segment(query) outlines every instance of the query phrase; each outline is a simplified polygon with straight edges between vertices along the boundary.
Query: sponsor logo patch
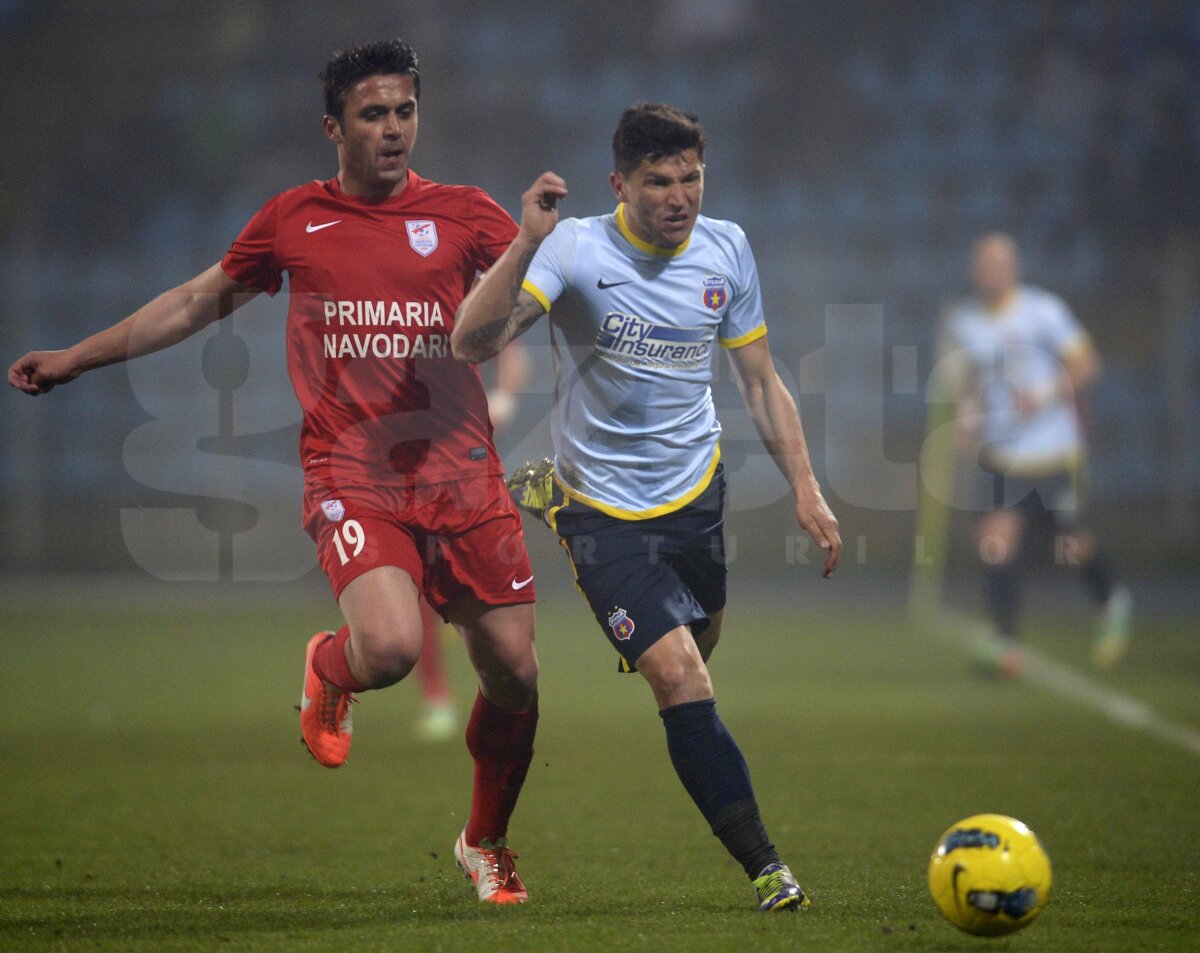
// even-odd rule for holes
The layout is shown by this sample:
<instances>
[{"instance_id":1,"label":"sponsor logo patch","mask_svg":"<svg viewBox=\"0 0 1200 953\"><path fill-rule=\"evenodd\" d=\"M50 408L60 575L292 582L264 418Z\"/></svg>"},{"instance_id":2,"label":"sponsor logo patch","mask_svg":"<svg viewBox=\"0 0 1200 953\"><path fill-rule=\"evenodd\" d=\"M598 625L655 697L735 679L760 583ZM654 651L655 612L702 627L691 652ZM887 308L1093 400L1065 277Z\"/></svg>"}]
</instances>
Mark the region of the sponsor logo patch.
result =
<instances>
[{"instance_id":1,"label":"sponsor logo patch","mask_svg":"<svg viewBox=\"0 0 1200 953\"><path fill-rule=\"evenodd\" d=\"M345 515L345 509L341 499L330 499L323 501L320 505L322 510L327 518L333 522L338 522L342 520Z\"/></svg>"},{"instance_id":2,"label":"sponsor logo patch","mask_svg":"<svg viewBox=\"0 0 1200 953\"><path fill-rule=\"evenodd\" d=\"M617 607L607 618L608 624L613 633L614 638L621 641L629 641L635 630L635 624L623 608Z\"/></svg>"},{"instance_id":3,"label":"sponsor logo patch","mask_svg":"<svg viewBox=\"0 0 1200 953\"><path fill-rule=\"evenodd\" d=\"M654 324L639 317L618 312L609 312L604 318L598 331L595 345L601 356L612 362L628 366L650 368L677 368L690 369L706 365L711 356L712 328L681 328Z\"/></svg>"},{"instance_id":4,"label":"sponsor logo patch","mask_svg":"<svg viewBox=\"0 0 1200 953\"><path fill-rule=\"evenodd\" d=\"M438 236L435 223L430 220L410 220L405 223L410 245L416 252L424 257L429 256L438 246Z\"/></svg>"}]
</instances>

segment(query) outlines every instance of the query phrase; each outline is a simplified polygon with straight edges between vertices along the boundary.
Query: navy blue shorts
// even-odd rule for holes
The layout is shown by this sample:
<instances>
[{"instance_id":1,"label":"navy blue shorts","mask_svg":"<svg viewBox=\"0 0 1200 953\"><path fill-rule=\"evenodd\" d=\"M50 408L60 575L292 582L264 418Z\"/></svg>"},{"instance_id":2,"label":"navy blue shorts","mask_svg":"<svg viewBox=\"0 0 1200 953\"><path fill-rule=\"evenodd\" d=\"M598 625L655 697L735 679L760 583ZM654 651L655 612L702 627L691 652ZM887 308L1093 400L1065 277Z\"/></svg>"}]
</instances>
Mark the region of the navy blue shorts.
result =
<instances>
[{"instance_id":1,"label":"navy blue shorts","mask_svg":"<svg viewBox=\"0 0 1200 953\"><path fill-rule=\"evenodd\" d=\"M1083 514L1083 506L1079 475L1075 468L1065 467L1037 475L1011 474L989 467L987 474L986 492L988 496L986 503L992 510L1015 509L1028 521L1038 525L1044 524L1063 532L1072 532L1079 528Z\"/></svg>"},{"instance_id":2,"label":"navy blue shorts","mask_svg":"<svg viewBox=\"0 0 1200 953\"><path fill-rule=\"evenodd\" d=\"M553 524L571 560L577 582L607 638L621 655L620 671L632 672L640 655L664 635L680 626L690 626L695 636L707 629L710 617L725 606L727 573L724 533L725 479L719 464L708 487L695 500L670 514L643 520L621 520L572 499L556 509Z\"/></svg>"}]
</instances>

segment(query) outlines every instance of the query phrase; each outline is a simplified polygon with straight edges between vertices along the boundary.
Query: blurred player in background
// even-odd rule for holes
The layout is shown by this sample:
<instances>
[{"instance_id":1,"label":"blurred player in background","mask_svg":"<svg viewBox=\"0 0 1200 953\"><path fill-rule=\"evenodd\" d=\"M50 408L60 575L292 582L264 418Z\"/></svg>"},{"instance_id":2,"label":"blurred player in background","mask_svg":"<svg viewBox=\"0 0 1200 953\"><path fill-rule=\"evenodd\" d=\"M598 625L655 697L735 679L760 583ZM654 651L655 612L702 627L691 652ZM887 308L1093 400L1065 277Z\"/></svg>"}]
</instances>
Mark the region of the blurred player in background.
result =
<instances>
[{"instance_id":1,"label":"blurred player in background","mask_svg":"<svg viewBox=\"0 0 1200 953\"><path fill-rule=\"evenodd\" d=\"M421 599L422 649L415 669L421 694L422 712L416 726L417 738L430 743L451 739L458 731L458 718L451 688L446 672L442 642L442 624L436 612L425 599ZM489 417L497 433L508 427L515 415L520 394L524 391L529 375L529 359L521 342L514 342L496 358L493 384L486 392Z\"/></svg>"},{"instance_id":2,"label":"blurred player in background","mask_svg":"<svg viewBox=\"0 0 1200 953\"><path fill-rule=\"evenodd\" d=\"M395 39L338 52L320 73L325 99L324 131L337 148L339 175L283 192L257 212L220 262L114 325L65 350L30 352L10 367L9 382L29 394L42 394L85 371L161 350L203 329L261 292L275 294L290 275L286 336L289 372L304 414L300 449L305 481L303 519L347 622L339 630L314 635L307 646L300 720L303 741L320 764L337 768L350 753L352 694L395 684L410 672L422 650L421 596L461 632L481 683L465 737L476 767L471 812L455 846L455 858L484 901L511 903L526 899L505 834L530 763L537 718L532 571L524 545L520 516L505 486L479 373L451 357L448 338L456 309L480 271L490 267L517 234L516 223L480 189L435 184L408 168L417 135L420 75L410 46Z\"/></svg>"},{"instance_id":3,"label":"blurred player in background","mask_svg":"<svg viewBox=\"0 0 1200 953\"><path fill-rule=\"evenodd\" d=\"M1001 674L1014 675L1021 669L1022 657L1018 642L1019 560L1026 530L1047 524L1057 535L1056 558L1077 568L1102 613L1092 658L1099 667L1113 666L1126 651L1132 603L1127 589L1114 583L1108 564L1082 517L1081 489L1085 451L1082 417L1082 398L1100 374L1100 359L1090 338L1061 299L1043 290L1021 283L1018 250L1011 237L995 232L979 238L972 251L971 276L975 296L949 317L950 344L965 361L958 412L961 447L976 451L988 478L988 510L977 525L977 543L984 574L986 605L997 640L997 664Z\"/></svg>"},{"instance_id":4,"label":"blurred player in background","mask_svg":"<svg viewBox=\"0 0 1200 953\"><path fill-rule=\"evenodd\" d=\"M795 491L797 519L825 552L824 575L832 574L842 550L838 527L813 474L796 405L775 371L767 340L756 266L744 232L734 223L702 218L704 133L695 116L664 105L640 103L623 113L614 137L611 185L620 203L613 214L559 222L555 203L567 193L562 178L545 172L523 196L520 235L464 302L451 340L457 356L484 361L568 296L576 307L550 313L556 382L552 421L556 455L553 466L524 473L526 496L543 497L530 508L546 515L572 560L578 585L621 659L621 669L643 674L659 707L673 767L713 831L752 880L761 911L803 909L809 902L766 834L743 755L718 714L706 661L719 639L727 596L723 514L725 490L718 440L720 432L710 390L715 344L727 348L740 392L767 448ZM795 729L784 716L780 737L791 738Z\"/></svg>"}]
</instances>

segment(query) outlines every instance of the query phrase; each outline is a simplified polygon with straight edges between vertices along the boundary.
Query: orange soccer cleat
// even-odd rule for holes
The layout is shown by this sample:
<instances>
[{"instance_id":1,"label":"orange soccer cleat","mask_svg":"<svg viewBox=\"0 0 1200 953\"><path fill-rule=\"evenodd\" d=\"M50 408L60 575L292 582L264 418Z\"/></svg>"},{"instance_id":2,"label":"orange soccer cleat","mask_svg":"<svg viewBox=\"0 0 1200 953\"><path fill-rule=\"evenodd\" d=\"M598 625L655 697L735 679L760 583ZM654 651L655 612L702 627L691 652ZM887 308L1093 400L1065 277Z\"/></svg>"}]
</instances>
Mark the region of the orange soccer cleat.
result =
<instances>
[{"instance_id":1,"label":"orange soccer cleat","mask_svg":"<svg viewBox=\"0 0 1200 953\"><path fill-rule=\"evenodd\" d=\"M477 848L466 844L464 831L457 840L454 851L457 864L467 877L473 881L480 900L500 904L511 904L522 903L528 899L528 893L515 868L514 862L518 855L508 847L505 838L500 838L493 842L484 840Z\"/></svg>"},{"instance_id":2,"label":"orange soccer cleat","mask_svg":"<svg viewBox=\"0 0 1200 953\"><path fill-rule=\"evenodd\" d=\"M351 706L356 700L352 694L342 691L323 681L313 668L313 657L318 647L327 640L334 638L334 632L324 631L316 634L307 643L304 686L300 707L300 720L303 742L315 759L326 767L337 768L347 760L352 740L352 721Z\"/></svg>"}]
</instances>

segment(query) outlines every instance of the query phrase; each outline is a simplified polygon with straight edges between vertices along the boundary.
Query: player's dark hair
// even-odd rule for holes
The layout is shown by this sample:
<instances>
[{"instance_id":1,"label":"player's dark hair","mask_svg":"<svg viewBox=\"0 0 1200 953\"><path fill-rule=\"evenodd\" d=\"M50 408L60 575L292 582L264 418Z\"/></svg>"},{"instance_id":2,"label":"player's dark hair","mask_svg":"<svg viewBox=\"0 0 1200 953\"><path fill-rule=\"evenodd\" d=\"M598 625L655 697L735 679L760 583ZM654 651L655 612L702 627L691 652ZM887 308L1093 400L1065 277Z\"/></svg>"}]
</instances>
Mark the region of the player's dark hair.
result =
<instances>
[{"instance_id":1,"label":"player's dark hair","mask_svg":"<svg viewBox=\"0 0 1200 953\"><path fill-rule=\"evenodd\" d=\"M623 176L628 176L646 159L655 162L690 149L696 150L701 162L704 154L705 134L696 114L686 112L665 104L639 101L623 112L613 137L614 168Z\"/></svg>"},{"instance_id":2,"label":"player's dark hair","mask_svg":"<svg viewBox=\"0 0 1200 953\"><path fill-rule=\"evenodd\" d=\"M417 56L409 44L399 38L379 41L335 52L317 77L323 88L326 113L342 122L346 98L351 87L366 78L377 75L405 74L411 76L416 97L420 97L420 76Z\"/></svg>"}]
</instances>

